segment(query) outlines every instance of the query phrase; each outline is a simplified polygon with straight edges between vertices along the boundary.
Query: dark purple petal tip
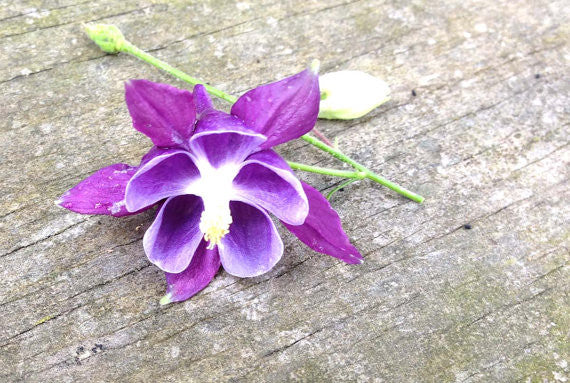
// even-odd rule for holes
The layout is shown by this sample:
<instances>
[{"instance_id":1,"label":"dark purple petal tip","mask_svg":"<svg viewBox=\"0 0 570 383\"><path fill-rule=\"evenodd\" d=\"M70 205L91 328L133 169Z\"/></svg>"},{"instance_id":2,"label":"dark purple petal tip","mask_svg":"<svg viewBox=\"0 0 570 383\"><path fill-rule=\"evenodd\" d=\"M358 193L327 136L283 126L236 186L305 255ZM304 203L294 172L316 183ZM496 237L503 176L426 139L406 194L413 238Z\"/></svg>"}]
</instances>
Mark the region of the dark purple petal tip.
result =
<instances>
[{"instance_id":1,"label":"dark purple petal tip","mask_svg":"<svg viewBox=\"0 0 570 383\"><path fill-rule=\"evenodd\" d=\"M138 167L132 167L126 164L120 163L108 166L99 170L66 192L56 203L65 208L72 211L83 214L110 215L118 217L139 213L140 211L129 212L126 208L124 199L126 185L136 171Z\"/></svg>"},{"instance_id":2,"label":"dark purple petal tip","mask_svg":"<svg viewBox=\"0 0 570 383\"><path fill-rule=\"evenodd\" d=\"M167 84L156 83L146 80L130 80L125 85L125 95L127 106L133 122L135 129L148 136L156 146L165 147L185 147L193 132L196 120L196 111L193 96L189 91L179 89Z\"/></svg>"},{"instance_id":3,"label":"dark purple petal tip","mask_svg":"<svg viewBox=\"0 0 570 383\"><path fill-rule=\"evenodd\" d=\"M262 148L269 148L299 137L311 130L315 125L318 115L320 99L320 94L318 81L317 66L312 67L286 79L258 87L247 92L238 99L231 109L231 113L243 120L248 127L264 135L268 138L266 142L262 144Z\"/></svg>"},{"instance_id":4,"label":"dark purple petal tip","mask_svg":"<svg viewBox=\"0 0 570 383\"><path fill-rule=\"evenodd\" d=\"M174 302L179 302L189 299L207 286L220 268L220 258L217 249L207 249L206 241L202 241L199 246L194 255L189 266L183 272L175 274L173 273L165 273L167 285L167 290L166 295L159 301L162 305Z\"/></svg>"},{"instance_id":5,"label":"dark purple petal tip","mask_svg":"<svg viewBox=\"0 0 570 383\"><path fill-rule=\"evenodd\" d=\"M201 115L210 110L213 109L213 104L211 99L205 87L201 84L197 84L194 88L193 92L194 100L196 107L196 111L199 119Z\"/></svg>"},{"instance_id":6,"label":"dark purple petal tip","mask_svg":"<svg viewBox=\"0 0 570 383\"><path fill-rule=\"evenodd\" d=\"M291 232L310 248L318 252L332 256L350 264L358 264L363 262L363 258L359 251L351 244L348 237L342 228L341 222L337 212L331 207L329 202L320 192L309 185L302 182L305 193L309 202L309 213L305 221L302 225L291 225L283 222L287 229Z\"/></svg>"}]
</instances>

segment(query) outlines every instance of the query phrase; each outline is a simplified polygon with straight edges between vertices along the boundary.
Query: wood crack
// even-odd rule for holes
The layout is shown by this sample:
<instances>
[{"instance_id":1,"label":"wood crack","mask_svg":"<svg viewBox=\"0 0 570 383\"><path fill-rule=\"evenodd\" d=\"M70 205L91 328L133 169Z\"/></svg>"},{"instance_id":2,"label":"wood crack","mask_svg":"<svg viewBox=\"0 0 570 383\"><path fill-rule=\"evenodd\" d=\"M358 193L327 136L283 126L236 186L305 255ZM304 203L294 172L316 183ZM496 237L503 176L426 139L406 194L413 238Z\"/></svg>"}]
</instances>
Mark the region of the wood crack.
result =
<instances>
[{"instance_id":1,"label":"wood crack","mask_svg":"<svg viewBox=\"0 0 570 383\"><path fill-rule=\"evenodd\" d=\"M75 20L74 21L66 22L62 23L39 28L23 32L6 35L2 36L0 39L1 40L13 37L20 36L31 33L38 32L51 29L69 25L77 24L79 22ZM93 19L83 21L83 23L89 23L107 19L118 17L140 12L143 12L147 9L156 8L160 5L156 4L158 5L153 5L122 12L101 17Z\"/></svg>"},{"instance_id":2,"label":"wood crack","mask_svg":"<svg viewBox=\"0 0 570 383\"><path fill-rule=\"evenodd\" d=\"M499 312L505 311L522 304L527 303L535 299L552 290L553 288L549 287L531 296L518 301L512 302L498 307L492 310L486 312L476 318L465 324L458 327L459 331L465 329L480 322L491 315L495 314Z\"/></svg>"},{"instance_id":3,"label":"wood crack","mask_svg":"<svg viewBox=\"0 0 570 383\"><path fill-rule=\"evenodd\" d=\"M75 227L87 221L89 219L85 217L85 219L68 226L58 231L40 239L24 245L21 245L5 253L0 254L0 258L6 257L19 251L30 247L38 244L44 241L59 235L74 227Z\"/></svg>"},{"instance_id":4,"label":"wood crack","mask_svg":"<svg viewBox=\"0 0 570 383\"><path fill-rule=\"evenodd\" d=\"M85 1L73 4L57 7L53 8L41 9L37 9L35 10L22 13L16 15L10 16L0 19L0 23L9 20L29 15L37 13L48 12L52 12L58 10L70 8L78 6L83 4L90 3L93 1L91 0L87 0Z\"/></svg>"}]
</instances>

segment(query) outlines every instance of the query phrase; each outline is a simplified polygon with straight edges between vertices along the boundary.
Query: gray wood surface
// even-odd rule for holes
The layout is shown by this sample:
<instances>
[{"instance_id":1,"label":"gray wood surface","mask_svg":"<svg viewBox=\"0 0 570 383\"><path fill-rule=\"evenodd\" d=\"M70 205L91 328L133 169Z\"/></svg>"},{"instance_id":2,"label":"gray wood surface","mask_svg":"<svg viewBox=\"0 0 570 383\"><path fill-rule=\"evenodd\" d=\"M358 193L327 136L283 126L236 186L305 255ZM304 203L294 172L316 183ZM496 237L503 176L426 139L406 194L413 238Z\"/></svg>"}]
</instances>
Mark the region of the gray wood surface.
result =
<instances>
[{"instance_id":1,"label":"gray wood surface","mask_svg":"<svg viewBox=\"0 0 570 383\"><path fill-rule=\"evenodd\" d=\"M564 382L569 376L569 181L569 6L567 1L441 1L222 1L110 0L0 1L0 167L2 175L0 213L0 381L50 382L207 382L355 381L360 382ZM286 250L282 261L269 274L253 279L237 279L221 271L208 288L186 303L162 307L157 303L166 288L162 273L146 260L140 239L152 220L153 212L123 219L78 215L54 206L54 199L98 168L117 162L137 163L151 142L131 128L123 96L123 81L133 77L186 85L126 55L106 56L82 34L81 24L92 21L117 24L132 42L188 72L234 94L301 70L312 58L320 58L323 72L341 69L361 69L385 79L392 87L394 99L364 118L347 122L318 121L319 128L331 137L338 137L342 150L383 175L427 196L423 206L410 202L384 188L362 181L335 195L333 201L351 238L365 256L365 264L353 267L310 251L282 229ZM324 166L343 166L299 140L278 149L284 158ZM326 191L338 184L338 179L303 174L299 177Z\"/></svg>"}]
</instances>

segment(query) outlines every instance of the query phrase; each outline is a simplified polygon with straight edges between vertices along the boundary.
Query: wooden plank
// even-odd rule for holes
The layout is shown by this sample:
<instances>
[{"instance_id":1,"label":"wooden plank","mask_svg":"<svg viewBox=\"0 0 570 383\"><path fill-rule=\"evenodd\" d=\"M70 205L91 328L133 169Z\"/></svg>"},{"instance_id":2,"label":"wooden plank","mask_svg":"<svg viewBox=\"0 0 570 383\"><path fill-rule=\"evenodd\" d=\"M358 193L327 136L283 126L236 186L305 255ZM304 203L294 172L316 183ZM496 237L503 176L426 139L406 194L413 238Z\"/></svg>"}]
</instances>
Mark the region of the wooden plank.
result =
<instances>
[{"instance_id":1,"label":"wooden plank","mask_svg":"<svg viewBox=\"0 0 570 383\"><path fill-rule=\"evenodd\" d=\"M562 381L569 376L568 260L570 211L569 162L568 8L564 2L452 1L413 2L385 1L192 2L184 1L30 1L0 3L0 166L3 174L0 229L0 376L3 381L240 381L401 381L468 382L491 381ZM298 71L313 58L321 59L324 71L358 68L383 78L392 86L393 100L362 119L345 122L318 121L319 129L339 140L342 150L383 175L427 196L420 206L363 180L332 198L347 231L366 258L364 265L350 266L312 252L282 230L286 250L283 260L266 276L241 280L221 271L208 288L186 303L162 307L157 303L166 288L161 272L146 260L140 240L154 213L119 219L81 216L55 207L53 201L88 174L114 162L136 163L151 143L131 128L121 89L126 78L144 78L186 86L131 57L103 55L81 32L81 24L93 20L117 24L134 43L188 72L234 94ZM288 159L326 166L341 165L298 140L278 149ZM300 177L326 192L339 183L338 179L304 174Z\"/></svg>"}]
</instances>

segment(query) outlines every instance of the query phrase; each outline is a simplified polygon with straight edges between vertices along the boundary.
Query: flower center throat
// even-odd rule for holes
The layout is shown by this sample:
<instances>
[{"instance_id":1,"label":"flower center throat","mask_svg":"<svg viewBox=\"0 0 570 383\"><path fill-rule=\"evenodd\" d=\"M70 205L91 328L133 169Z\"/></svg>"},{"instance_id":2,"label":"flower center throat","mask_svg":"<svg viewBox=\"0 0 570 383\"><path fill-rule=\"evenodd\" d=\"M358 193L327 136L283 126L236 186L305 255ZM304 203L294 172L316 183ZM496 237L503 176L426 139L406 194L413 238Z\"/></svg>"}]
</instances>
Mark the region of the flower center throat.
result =
<instances>
[{"instance_id":1,"label":"flower center throat","mask_svg":"<svg viewBox=\"0 0 570 383\"><path fill-rule=\"evenodd\" d=\"M230 211L228 206L218 205L206 206L201 216L199 227L204 236L204 240L209 242L207 248L211 249L220 244L222 238L229 233L229 228L232 222L233 222Z\"/></svg>"}]
</instances>

